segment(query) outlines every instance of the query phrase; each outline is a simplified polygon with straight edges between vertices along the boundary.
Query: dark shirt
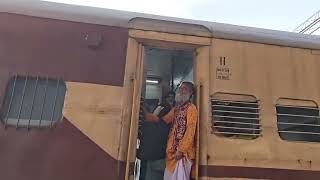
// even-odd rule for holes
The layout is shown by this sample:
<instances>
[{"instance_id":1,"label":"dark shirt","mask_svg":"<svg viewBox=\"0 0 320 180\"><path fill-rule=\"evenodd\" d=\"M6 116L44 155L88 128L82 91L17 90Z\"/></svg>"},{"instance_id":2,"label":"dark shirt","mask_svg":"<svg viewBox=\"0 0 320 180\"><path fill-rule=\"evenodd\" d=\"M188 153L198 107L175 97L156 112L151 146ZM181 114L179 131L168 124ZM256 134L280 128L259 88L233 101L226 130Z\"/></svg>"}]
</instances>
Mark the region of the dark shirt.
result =
<instances>
[{"instance_id":1,"label":"dark shirt","mask_svg":"<svg viewBox=\"0 0 320 180\"><path fill-rule=\"evenodd\" d=\"M156 122L150 122L144 121L141 126L140 146L137 152L137 157L142 160L155 160L164 159L166 154L166 148L168 136L170 129L170 125L169 125L162 121ZM167 104L161 104L160 106L165 107L158 113L160 118L167 114L171 109L171 106Z\"/></svg>"}]
</instances>

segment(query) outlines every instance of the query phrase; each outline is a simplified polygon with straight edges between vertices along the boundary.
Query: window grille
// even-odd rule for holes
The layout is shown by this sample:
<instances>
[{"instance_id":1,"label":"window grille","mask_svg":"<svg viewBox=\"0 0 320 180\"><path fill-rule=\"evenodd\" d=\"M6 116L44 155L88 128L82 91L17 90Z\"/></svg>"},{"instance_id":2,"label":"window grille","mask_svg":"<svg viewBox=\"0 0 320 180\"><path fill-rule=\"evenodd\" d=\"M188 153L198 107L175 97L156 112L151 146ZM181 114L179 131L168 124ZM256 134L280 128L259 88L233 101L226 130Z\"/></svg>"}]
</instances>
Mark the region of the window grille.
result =
<instances>
[{"instance_id":1,"label":"window grille","mask_svg":"<svg viewBox=\"0 0 320 180\"><path fill-rule=\"evenodd\" d=\"M52 127L52 125L62 119L62 112L63 108L66 89L66 86L63 80L59 79L43 78L39 77L21 76L17 75L9 81L6 91L3 104L1 113L2 121L5 126L10 125L18 127L45 127L49 126Z\"/></svg>"},{"instance_id":2,"label":"window grille","mask_svg":"<svg viewBox=\"0 0 320 180\"><path fill-rule=\"evenodd\" d=\"M285 140L294 141L320 142L320 123L319 110L318 105L311 101L295 100L291 98L289 104L288 99L284 99L279 99L276 105L277 118L278 132L280 137ZM284 104L284 100L288 101Z\"/></svg>"},{"instance_id":3,"label":"window grille","mask_svg":"<svg viewBox=\"0 0 320 180\"><path fill-rule=\"evenodd\" d=\"M257 99L254 97L246 95L228 94L221 94L224 96L215 96L211 99L212 109L212 127L213 133L222 136L227 137L231 137L247 139L255 139L261 135L261 129L259 109L259 105Z\"/></svg>"}]
</instances>

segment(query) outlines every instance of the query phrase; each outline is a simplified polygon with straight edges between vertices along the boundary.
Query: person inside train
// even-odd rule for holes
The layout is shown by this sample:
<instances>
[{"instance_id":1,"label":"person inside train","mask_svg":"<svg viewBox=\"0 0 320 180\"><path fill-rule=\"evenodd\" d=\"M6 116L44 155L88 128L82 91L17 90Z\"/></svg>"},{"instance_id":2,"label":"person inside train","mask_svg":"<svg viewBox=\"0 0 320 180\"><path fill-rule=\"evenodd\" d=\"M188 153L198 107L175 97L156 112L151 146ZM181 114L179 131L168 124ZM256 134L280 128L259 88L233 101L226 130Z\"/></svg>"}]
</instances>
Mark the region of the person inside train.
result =
<instances>
[{"instance_id":1,"label":"person inside train","mask_svg":"<svg viewBox=\"0 0 320 180\"><path fill-rule=\"evenodd\" d=\"M167 124L171 124L171 128L168 139L166 151L166 167L165 171L164 180L170 179L175 171L177 163L181 160L190 164L194 163L196 152L195 139L196 129L198 118L198 113L195 105L190 101L194 93L194 87L193 83L189 82L183 82L178 89L175 99L176 103L175 107L166 115L162 117L156 116L151 113L145 112L145 118L147 121L160 122L164 122ZM190 175L190 169L186 169L188 170L187 175L191 176ZM143 110L146 111L146 109Z\"/></svg>"},{"instance_id":2,"label":"person inside train","mask_svg":"<svg viewBox=\"0 0 320 180\"><path fill-rule=\"evenodd\" d=\"M142 123L141 127L140 145L137 153L137 157L141 160L140 173L139 180L163 180L164 173L165 167L165 162L166 148L168 136L170 128L170 125L163 122L146 122L146 121ZM168 113L174 107L175 93L170 91L165 97L162 103L155 109L153 113L158 117L162 117Z\"/></svg>"},{"instance_id":3,"label":"person inside train","mask_svg":"<svg viewBox=\"0 0 320 180\"><path fill-rule=\"evenodd\" d=\"M154 110L153 114L154 114L158 116L162 117L166 114L174 107L175 101L175 93L172 91L170 91L165 97L163 102L157 106L158 107Z\"/></svg>"}]
</instances>

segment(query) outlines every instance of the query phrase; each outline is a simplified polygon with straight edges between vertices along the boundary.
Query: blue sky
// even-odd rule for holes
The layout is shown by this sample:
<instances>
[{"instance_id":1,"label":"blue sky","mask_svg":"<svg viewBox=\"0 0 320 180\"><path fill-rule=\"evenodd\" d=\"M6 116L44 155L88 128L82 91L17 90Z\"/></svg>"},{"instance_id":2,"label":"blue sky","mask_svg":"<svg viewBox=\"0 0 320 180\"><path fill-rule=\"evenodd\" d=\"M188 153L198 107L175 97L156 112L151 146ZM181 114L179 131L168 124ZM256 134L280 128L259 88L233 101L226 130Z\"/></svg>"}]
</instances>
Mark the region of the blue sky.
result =
<instances>
[{"instance_id":1,"label":"blue sky","mask_svg":"<svg viewBox=\"0 0 320 180\"><path fill-rule=\"evenodd\" d=\"M113 9L147 13L168 16L192 19L212 21L232 24L249 26L288 31L292 31L309 17L320 9L320 0L156 0L94 0L47 0L58 2L91 6ZM318 32L314 34L320 34L320 30Z\"/></svg>"}]
</instances>

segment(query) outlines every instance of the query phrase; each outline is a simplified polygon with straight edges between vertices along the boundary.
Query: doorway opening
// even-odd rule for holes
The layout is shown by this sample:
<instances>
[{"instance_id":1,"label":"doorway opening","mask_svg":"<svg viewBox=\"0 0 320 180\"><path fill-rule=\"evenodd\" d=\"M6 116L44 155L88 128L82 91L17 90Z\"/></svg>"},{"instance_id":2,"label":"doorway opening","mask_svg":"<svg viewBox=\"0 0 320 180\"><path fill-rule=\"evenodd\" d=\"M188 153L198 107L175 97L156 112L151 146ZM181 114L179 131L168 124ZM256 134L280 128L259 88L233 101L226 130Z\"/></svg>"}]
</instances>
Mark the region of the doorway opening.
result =
<instances>
[{"instance_id":1,"label":"doorway opening","mask_svg":"<svg viewBox=\"0 0 320 180\"><path fill-rule=\"evenodd\" d=\"M162 116L169 112L174 105L174 94L181 83L185 81L194 82L194 50L173 50L156 48L151 46L146 46L144 53L144 64L143 79L142 83L140 104L147 108L148 111L158 116ZM141 109L139 117L139 126L137 142L136 160L135 164L134 179L137 180L146 180L150 179L157 180L157 179L162 180L165 167L165 159L167 138L171 127L164 123L148 122L144 120L143 112Z\"/></svg>"}]
</instances>

